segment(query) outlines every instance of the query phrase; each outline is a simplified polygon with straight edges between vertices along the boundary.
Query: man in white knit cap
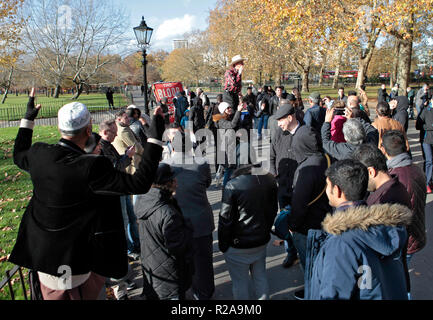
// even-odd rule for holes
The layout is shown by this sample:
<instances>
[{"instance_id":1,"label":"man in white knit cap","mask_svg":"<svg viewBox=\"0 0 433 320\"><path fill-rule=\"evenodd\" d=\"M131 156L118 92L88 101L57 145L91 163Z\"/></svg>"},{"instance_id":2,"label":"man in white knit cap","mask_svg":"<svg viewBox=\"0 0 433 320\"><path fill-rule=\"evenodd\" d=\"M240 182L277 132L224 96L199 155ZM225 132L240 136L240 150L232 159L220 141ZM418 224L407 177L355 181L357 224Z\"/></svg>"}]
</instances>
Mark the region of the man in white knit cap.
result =
<instances>
[{"instance_id":1,"label":"man in white knit cap","mask_svg":"<svg viewBox=\"0 0 433 320\"><path fill-rule=\"evenodd\" d=\"M120 194L140 194L148 191L153 181L162 150L162 134L164 130L164 121L158 108L155 112L145 153L136 173L132 176L116 170L107 157L86 154L84 148L92 132L92 120L89 112L84 104L77 102L70 103L62 107L58 113L58 126L62 139L56 144L36 143L32 145L34 121L41 106L35 107L34 89L32 89L27 107L27 111L19 129L14 145L14 164L29 173L34 187L33 196L22 218L16 242L8 261L32 270L34 281L40 281L41 296L46 300L59 300L96 299L101 291L106 277L121 278L127 273L128 263L126 252L126 244L119 198Z\"/></svg>"}]
</instances>

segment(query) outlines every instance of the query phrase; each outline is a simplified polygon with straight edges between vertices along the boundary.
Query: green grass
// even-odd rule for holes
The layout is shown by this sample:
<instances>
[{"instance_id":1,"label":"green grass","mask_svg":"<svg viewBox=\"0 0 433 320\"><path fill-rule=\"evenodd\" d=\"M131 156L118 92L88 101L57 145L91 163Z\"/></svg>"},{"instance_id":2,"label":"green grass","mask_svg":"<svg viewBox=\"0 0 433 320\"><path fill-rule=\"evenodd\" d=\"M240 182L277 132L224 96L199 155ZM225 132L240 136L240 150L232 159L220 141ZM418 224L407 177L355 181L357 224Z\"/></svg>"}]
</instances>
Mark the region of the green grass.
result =
<instances>
[{"instance_id":1,"label":"green grass","mask_svg":"<svg viewBox=\"0 0 433 320\"><path fill-rule=\"evenodd\" d=\"M104 94L83 94L76 100L71 100L71 95L66 95L60 96L57 100L51 97L41 96L36 96L36 103L39 103L43 106L38 116L44 118L57 116L58 109L64 105L73 101L78 101L88 106L90 111L102 111L108 109L108 103ZM0 104L0 121L8 121L21 119L26 110L26 105L28 101L28 95L22 95L17 96L9 94L5 104ZM115 94L113 97L114 106L121 107L127 105L128 103L127 99L121 94Z\"/></svg>"}]
</instances>

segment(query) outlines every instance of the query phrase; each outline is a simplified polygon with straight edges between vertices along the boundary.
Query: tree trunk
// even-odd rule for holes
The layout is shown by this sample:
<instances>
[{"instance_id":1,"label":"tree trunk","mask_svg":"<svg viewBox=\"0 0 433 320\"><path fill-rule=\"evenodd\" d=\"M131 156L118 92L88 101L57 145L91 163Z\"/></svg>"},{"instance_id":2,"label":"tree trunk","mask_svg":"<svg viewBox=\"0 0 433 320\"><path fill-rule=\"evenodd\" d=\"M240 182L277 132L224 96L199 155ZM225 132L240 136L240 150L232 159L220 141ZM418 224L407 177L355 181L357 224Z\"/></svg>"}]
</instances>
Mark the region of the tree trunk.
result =
<instances>
[{"instance_id":1,"label":"tree trunk","mask_svg":"<svg viewBox=\"0 0 433 320\"><path fill-rule=\"evenodd\" d=\"M57 84L55 89L53 98L58 98L60 93L60 90L61 88L59 84Z\"/></svg>"},{"instance_id":2,"label":"tree trunk","mask_svg":"<svg viewBox=\"0 0 433 320\"><path fill-rule=\"evenodd\" d=\"M380 33L380 30L374 30L374 31L370 33L369 41L368 42L367 47L365 50L361 49L360 53L360 57L358 67L358 74L357 78L356 87L358 90L365 82L365 78L368 68L370 62L372 58L375 47L375 44Z\"/></svg>"},{"instance_id":3,"label":"tree trunk","mask_svg":"<svg viewBox=\"0 0 433 320\"><path fill-rule=\"evenodd\" d=\"M336 89L338 85L339 76L341 61L342 59L343 49L341 46L338 50L337 65L335 71L332 87L332 88Z\"/></svg>"},{"instance_id":4,"label":"tree trunk","mask_svg":"<svg viewBox=\"0 0 433 320\"><path fill-rule=\"evenodd\" d=\"M399 95L403 94L408 95L406 90L410 83L410 72L412 53L412 38L406 40L401 40L400 45L400 49L398 63L398 73L397 82L399 85Z\"/></svg>"},{"instance_id":5,"label":"tree trunk","mask_svg":"<svg viewBox=\"0 0 433 320\"><path fill-rule=\"evenodd\" d=\"M78 99L78 98L81 94L83 91L83 83L79 82L81 83L75 85L76 89L76 91L74 95L71 99L74 100Z\"/></svg>"},{"instance_id":6,"label":"tree trunk","mask_svg":"<svg viewBox=\"0 0 433 320\"><path fill-rule=\"evenodd\" d=\"M281 86L282 84L283 68L283 67L281 64L278 69L278 75L276 76L278 76L277 80L278 78L277 82L277 86Z\"/></svg>"},{"instance_id":7,"label":"tree trunk","mask_svg":"<svg viewBox=\"0 0 433 320\"><path fill-rule=\"evenodd\" d=\"M14 67L12 67L10 71L8 80L5 88L5 92L3 96L2 101L1 103L4 104L7 98L8 93L12 82L12 78L14 70Z\"/></svg>"},{"instance_id":8,"label":"tree trunk","mask_svg":"<svg viewBox=\"0 0 433 320\"><path fill-rule=\"evenodd\" d=\"M308 67L303 69L302 72L302 92L309 92L309 71L310 67L308 65Z\"/></svg>"},{"instance_id":9,"label":"tree trunk","mask_svg":"<svg viewBox=\"0 0 433 320\"><path fill-rule=\"evenodd\" d=\"M318 82L319 87L321 87L323 82L323 74L326 64L327 57L326 54L327 53L323 54L322 55L322 59L320 71L319 76L319 84Z\"/></svg>"},{"instance_id":10,"label":"tree trunk","mask_svg":"<svg viewBox=\"0 0 433 320\"><path fill-rule=\"evenodd\" d=\"M395 39L394 56L393 65L390 77L390 88L392 88L396 82L397 81L398 71L399 57L400 53L401 43L399 39Z\"/></svg>"}]
</instances>

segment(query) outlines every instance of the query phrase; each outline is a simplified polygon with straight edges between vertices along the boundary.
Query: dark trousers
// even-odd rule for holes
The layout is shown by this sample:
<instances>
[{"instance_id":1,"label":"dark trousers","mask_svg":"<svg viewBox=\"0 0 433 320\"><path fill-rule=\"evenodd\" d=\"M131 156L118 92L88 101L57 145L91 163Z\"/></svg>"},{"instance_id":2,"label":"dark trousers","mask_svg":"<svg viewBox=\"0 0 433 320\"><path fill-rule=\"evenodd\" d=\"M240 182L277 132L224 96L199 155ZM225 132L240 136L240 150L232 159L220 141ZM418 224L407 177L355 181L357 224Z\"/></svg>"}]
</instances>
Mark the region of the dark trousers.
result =
<instances>
[{"instance_id":1,"label":"dark trousers","mask_svg":"<svg viewBox=\"0 0 433 320\"><path fill-rule=\"evenodd\" d=\"M193 243L194 255L193 257L195 270L192 279L192 290L195 295L201 300L207 300L211 298L214 292L215 288L214 281L213 258L213 238L211 233L210 235L196 238L193 239Z\"/></svg>"},{"instance_id":2,"label":"dark trousers","mask_svg":"<svg viewBox=\"0 0 433 320\"><path fill-rule=\"evenodd\" d=\"M430 185L432 179L433 165L433 151L432 144L423 143L422 146L424 152L425 158L425 167L426 181L427 185Z\"/></svg>"},{"instance_id":3,"label":"dark trousers","mask_svg":"<svg viewBox=\"0 0 433 320\"><path fill-rule=\"evenodd\" d=\"M107 99L109 104L109 105L110 110L112 106L114 109L114 105L113 98L109 98Z\"/></svg>"},{"instance_id":4,"label":"dark trousers","mask_svg":"<svg viewBox=\"0 0 433 320\"><path fill-rule=\"evenodd\" d=\"M235 113L239 104L239 96L237 93L226 91L224 91L223 94L223 102L228 102L226 103L230 104L233 109L233 110Z\"/></svg>"}]
</instances>

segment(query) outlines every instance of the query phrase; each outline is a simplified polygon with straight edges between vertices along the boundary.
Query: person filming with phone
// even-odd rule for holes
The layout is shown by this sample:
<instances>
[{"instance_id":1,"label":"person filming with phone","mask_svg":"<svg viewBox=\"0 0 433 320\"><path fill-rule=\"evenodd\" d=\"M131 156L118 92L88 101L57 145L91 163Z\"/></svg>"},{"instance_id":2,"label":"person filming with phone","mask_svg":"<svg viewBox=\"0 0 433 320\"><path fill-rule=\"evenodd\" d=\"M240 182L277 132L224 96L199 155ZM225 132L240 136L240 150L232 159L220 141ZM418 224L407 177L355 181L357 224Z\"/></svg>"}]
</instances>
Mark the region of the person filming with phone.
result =
<instances>
[{"instance_id":1,"label":"person filming with phone","mask_svg":"<svg viewBox=\"0 0 433 320\"><path fill-rule=\"evenodd\" d=\"M342 126L342 131L345 142L337 142L332 140L331 129L331 124L333 121L334 117L342 117L342 110L345 103L336 101L331 109L327 109L325 119L321 129L322 141L323 149L332 157L337 160L349 159L353 151L360 145L371 140L376 135L370 134L378 131L369 124L358 118L354 118L354 114L350 108L344 108L344 117L347 119Z\"/></svg>"}]
</instances>

